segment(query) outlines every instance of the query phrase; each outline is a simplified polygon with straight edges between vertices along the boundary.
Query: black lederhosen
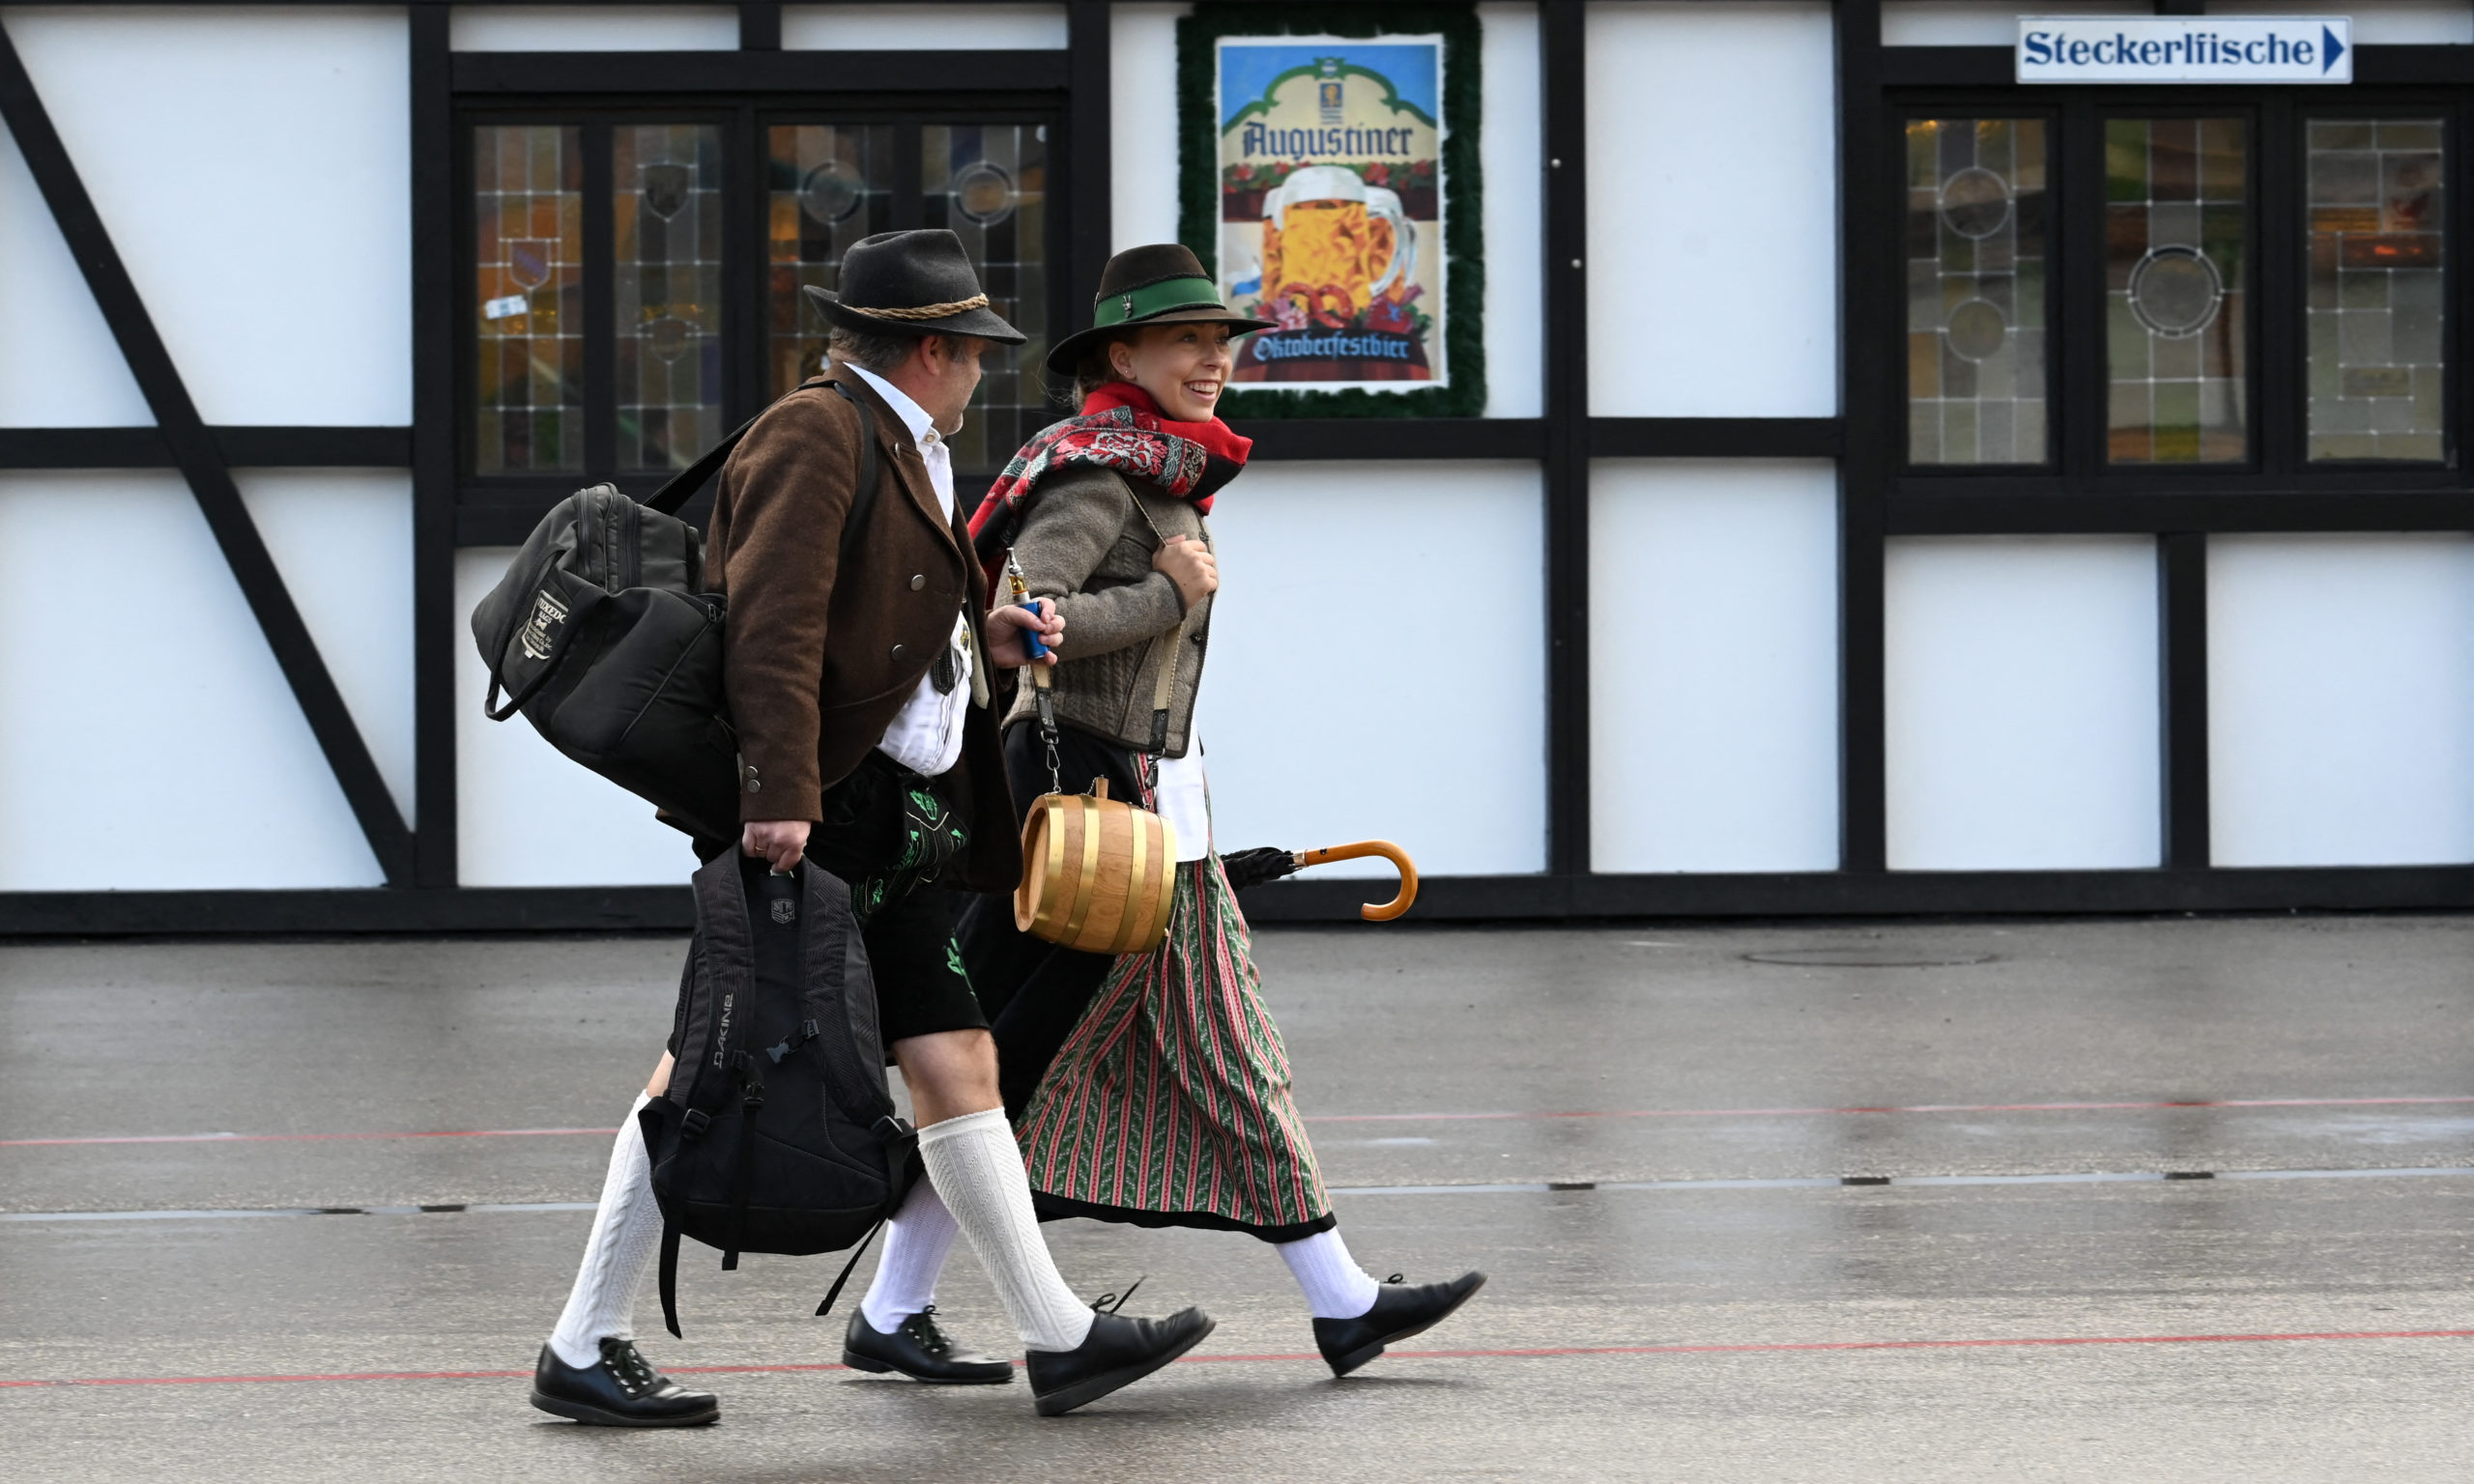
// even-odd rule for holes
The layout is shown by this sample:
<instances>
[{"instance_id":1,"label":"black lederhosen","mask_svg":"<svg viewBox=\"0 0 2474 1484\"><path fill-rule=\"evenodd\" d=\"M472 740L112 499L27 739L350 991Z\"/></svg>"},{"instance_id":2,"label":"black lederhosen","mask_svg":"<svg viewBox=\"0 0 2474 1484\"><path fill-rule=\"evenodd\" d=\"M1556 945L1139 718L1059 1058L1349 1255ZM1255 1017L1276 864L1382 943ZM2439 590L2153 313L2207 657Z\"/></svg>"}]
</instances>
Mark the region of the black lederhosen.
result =
<instances>
[{"instance_id":1,"label":"black lederhosen","mask_svg":"<svg viewBox=\"0 0 2474 1484\"><path fill-rule=\"evenodd\" d=\"M847 882L876 985L879 1031L890 1061L893 1043L914 1036L990 1027L964 968L953 927L958 895L935 883L967 841L966 826L938 779L923 778L880 752L872 752L856 770L822 795L820 823L811 830L804 857ZM699 858L708 861L738 842L696 842ZM681 1027L674 1026L670 1046L675 1055ZM691 963L700 944L690 943Z\"/></svg>"},{"instance_id":2,"label":"black lederhosen","mask_svg":"<svg viewBox=\"0 0 2474 1484\"><path fill-rule=\"evenodd\" d=\"M1051 944L1015 928L1011 896L992 894L974 899L964 916L959 939L967 972L992 1020L999 1060L1000 1092L1009 1117L1018 1118L1115 962L1114 956L1078 951ZM1136 756L1128 749L1069 726L1059 727L1057 778L1067 793L1086 791L1095 778L1108 777L1111 798L1136 799ZM1026 719L1009 728L1003 738L1004 757L1018 813L1026 817L1032 801L1052 788L1039 728Z\"/></svg>"}]
</instances>

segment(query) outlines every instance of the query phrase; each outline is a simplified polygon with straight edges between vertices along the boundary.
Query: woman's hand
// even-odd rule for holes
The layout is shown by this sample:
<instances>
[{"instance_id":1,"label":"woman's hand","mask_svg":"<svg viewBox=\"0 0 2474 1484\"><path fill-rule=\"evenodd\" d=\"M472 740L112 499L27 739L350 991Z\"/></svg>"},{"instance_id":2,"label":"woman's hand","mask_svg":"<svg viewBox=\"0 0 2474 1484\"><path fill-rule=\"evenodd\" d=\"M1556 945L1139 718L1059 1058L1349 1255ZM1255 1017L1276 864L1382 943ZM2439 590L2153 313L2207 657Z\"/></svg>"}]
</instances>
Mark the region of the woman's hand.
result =
<instances>
[{"instance_id":1,"label":"woman's hand","mask_svg":"<svg viewBox=\"0 0 2474 1484\"><path fill-rule=\"evenodd\" d=\"M1189 611L1204 597L1216 592L1218 585L1216 557L1209 549L1186 536L1168 536L1152 556L1152 568L1167 575L1178 588L1185 608Z\"/></svg>"},{"instance_id":2,"label":"woman's hand","mask_svg":"<svg viewBox=\"0 0 2474 1484\"><path fill-rule=\"evenodd\" d=\"M1022 638L1024 631L1036 631L1049 651L1039 662L1052 667L1059 661L1055 651L1062 642L1064 623L1051 599L1038 598L1036 612L1017 605L998 607L990 612L983 635L990 663L1000 668L1017 668L1033 663Z\"/></svg>"}]
</instances>

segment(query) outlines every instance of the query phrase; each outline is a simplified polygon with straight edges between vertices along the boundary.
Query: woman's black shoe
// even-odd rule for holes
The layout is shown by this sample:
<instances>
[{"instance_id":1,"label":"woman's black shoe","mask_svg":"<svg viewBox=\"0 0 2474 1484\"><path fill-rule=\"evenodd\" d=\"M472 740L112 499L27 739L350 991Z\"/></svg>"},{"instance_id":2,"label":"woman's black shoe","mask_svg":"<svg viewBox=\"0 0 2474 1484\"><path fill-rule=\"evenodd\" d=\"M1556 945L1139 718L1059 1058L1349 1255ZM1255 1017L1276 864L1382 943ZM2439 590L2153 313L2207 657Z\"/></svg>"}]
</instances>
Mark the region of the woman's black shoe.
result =
<instances>
[{"instance_id":1,"label":"woman's black shoe","mask_svg":"<svg viewBox=\"0 0 2474 1484\"><path fill-rule=\"evenodd\" d=\"M1443 1320L1472 1297L1486 1282L1483 1272L1472 1271L1447 1283L1404 1285L1398 1273L1380 1287L1374 1305L1365 1314L1353 1319L1314 1319L1313 1329L1321 1353L1337 1376L1344 1377L1382 1355L1388 1344L1416 1335Z\"/></svg>"},{"instance_id":2,"label":"woman's black shoe","mask_svg":"<svg viewBox=\"0 0 2474 1484\"><path fill-rule=\"evenodd\" d=\"M628 1339L605 1338L600 1341L601 1359L594 1366L579 1368L566 1365L546 1343L538 1359L531 1402L538 1409L587 1424L626 1427L679 1427L708 1424L719 1418L718 1401L714 1394L689 1390L652 1369Z\"/></svg>"},{"instance_id":3,"label":"woman's black shoe","mask_svg":"<svg viewBox=\"0 0 2474 1484\"><path fill-rule=\"evenodd\" d=\"M1015 1369L1009 1362L977 1353L958 1350L934 1320L934 1306L906 1318L892 1334L877 1330L867 1320L863 1309L853 1311L847 1333L842 1361L855 1370L873 1373L898 1372L922 1383L959 1384L1003 1384L1012 1381Z\"/></svg>"},{"instance_id":4,"label":"woman's black shoe","mask_svg":"<svg viewBox=\"0 0 2474 1484\"><path fill-rule=\"evenodd\" d=\"M1072 1352L1029 1352L1026 1368L1039 1415L1058 1416L1146 1376L1190 1351L1214 1329L1216 1322L1196 1308L1188 1308L1163 1320L1122 1318L1111 1312L1097 1313L1084 1343Z\"/></svg>"}]
</instances>

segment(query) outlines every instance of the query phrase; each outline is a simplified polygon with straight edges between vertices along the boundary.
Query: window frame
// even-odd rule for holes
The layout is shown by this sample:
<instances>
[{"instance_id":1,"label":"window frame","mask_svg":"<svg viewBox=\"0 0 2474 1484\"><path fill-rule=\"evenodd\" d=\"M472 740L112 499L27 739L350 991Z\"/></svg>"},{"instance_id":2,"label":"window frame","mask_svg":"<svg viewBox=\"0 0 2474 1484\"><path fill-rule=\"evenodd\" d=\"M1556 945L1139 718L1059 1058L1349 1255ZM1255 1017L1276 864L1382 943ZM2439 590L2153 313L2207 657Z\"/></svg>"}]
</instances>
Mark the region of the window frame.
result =
<instances>
[{"instance_id":1,"label":"window frame","mask_svg":"<svg viewBox=\"0 0 2474 1484\"><path fill-rule=\"evenodd\" d=\"M1893 87L1885 93L1884 201L1865 204L1889 259L1904 264L1906 125L1918 118L2046 117L2052 131L2048 171L2048 461L2043 465L1914 465L1908 462L1904 299L1895 333L1873 359L1900 393L1895 451L1887 469L1889 498L2057 498L2461 493L2474 490L2467 441L2459 432L2469 413L2466 357L2473 345L2460 290L2469 239L2464 97L2454 89L2356 85L2346 88L2254 87ZM2105 337L2104 121L2112 117L2244 117L2251 204L2245 368L2251 449L2242 465L2113 464L2107 457L2108 369ZM2307 121L2327 118L2439 118L2443 123L2446 251L2443 405L2450 460L2438 465L2307 459Z\"/></svg>"}]
</instances>

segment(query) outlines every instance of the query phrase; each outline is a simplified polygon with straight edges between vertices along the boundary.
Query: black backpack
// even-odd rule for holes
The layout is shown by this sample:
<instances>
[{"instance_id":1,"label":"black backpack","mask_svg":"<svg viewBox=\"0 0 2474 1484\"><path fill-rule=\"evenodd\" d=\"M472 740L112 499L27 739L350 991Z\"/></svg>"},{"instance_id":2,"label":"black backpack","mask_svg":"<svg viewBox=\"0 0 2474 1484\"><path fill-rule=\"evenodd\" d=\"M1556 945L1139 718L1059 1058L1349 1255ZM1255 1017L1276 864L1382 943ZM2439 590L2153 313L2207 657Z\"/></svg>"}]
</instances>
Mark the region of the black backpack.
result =
<instances>
[{"instance_id":1,"label":"black backpack","mask_svg":"<svg viewBox=\"0 0 2474 1484\"><path fill-rule=\"evenodd\" d=\"M865 1244L878 1224L898 1209L920 1171L916 1133L897 1114L886 1079L872 975L843 880L809 862L780 875L733 849L702 867L694 877L698 928L680 989L675 1064L670 1084L640 1114L657 1203L666 1220L658 1279L667 1327L678 1335L675 1273L682 1236L723 1249L722 1269L734 1270L741 1251L805 1255ZM861 1254L856 1251L816 1312L828 1311Z\"/></svg>"},{"instance_id":2,"label":"black backpack","mask_svg":"<svg viewBox=\"0 0 2474 1484\"><path fill-rule=\"evenodd\" d=\"M702 537L675 514L719 470L755 421L750 419L641 503L605 482L580 491L556 504L532 530L500 583L475 609L470 624L491 677L484 711L495 722L521 712L559 752L655 805L692 835L730 840L738 834L739 757L723 693L724 599L704 589ZM860 413L861 471L841 538L841 559L847 564L874 504L878 470L874 415L867 400L843 384L819 379L798 389L830 384Z\"/></svg>"}]
</instances>

